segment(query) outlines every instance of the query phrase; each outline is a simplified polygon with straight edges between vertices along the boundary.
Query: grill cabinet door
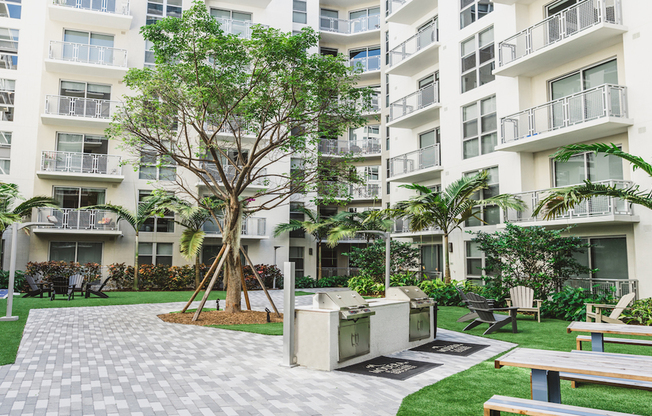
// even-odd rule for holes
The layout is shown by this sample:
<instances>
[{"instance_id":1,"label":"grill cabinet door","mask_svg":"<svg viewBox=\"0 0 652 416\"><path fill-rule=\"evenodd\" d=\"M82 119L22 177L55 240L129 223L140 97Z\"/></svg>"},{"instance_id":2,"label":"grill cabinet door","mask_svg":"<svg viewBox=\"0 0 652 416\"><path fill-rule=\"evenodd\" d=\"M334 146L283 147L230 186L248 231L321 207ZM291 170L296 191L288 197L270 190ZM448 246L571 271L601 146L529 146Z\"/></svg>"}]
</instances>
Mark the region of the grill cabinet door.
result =
<instances>
[{"instance_id":1,"label":"grill cabinet door","mask_svg":"<svg viewBox=\"0 0 652 416\"><path fill-rule=\"evenodd\" d=\"M362 355L370 353L370 317L366 317L358 320L356 324L355 336L356 340L356 355Z\"/></svg>"},{"instance_id":2,"label":"grill cabinet door","mask_svg":"<svg viewBox=\"0 0 652 416\"><path fill-rule=\"evenodd\" d=\"M344 361L357 355L356 340L356 323L352 321L341 320L339 328L339 362Z\"/></svg>"},{"instance_id":3,"label":"grill cabinet door","mask_svg":"<svg viewBox=\"0 0 652 416\"><path fill-rule=\"evenodd\" d=\"M410 317L409 336L409 341L414 341L430 337L430 316L429 309L423 309L421 310L415 310L411 311Z\"/></svg>"}]
</instances>

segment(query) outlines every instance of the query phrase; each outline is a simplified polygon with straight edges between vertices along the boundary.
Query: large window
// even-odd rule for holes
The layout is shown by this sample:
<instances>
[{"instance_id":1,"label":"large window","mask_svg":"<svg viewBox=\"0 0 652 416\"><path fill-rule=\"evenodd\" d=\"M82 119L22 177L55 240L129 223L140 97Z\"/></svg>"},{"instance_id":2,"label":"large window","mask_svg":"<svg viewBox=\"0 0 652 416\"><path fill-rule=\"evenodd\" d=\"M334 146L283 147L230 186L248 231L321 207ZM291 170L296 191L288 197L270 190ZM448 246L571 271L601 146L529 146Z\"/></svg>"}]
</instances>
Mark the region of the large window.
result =
<instances>
[{"instance_id":1,"label":"large window","mask_svg":"<svg viewBox=\"0 0 652 416\"><path fill-rule=\"evenodd\" d=\"M165 17L182 17L182 0L148 0L147 4L146 19L146 25L154 24ZM154 53L152 49L153 44L149 41L145 41L145 66L153 67L155 63Z\"/></svg>"},{"instance_id":2,"label":"large window","mask_svg":"<svg viewBox=\"0 0 652 416\"><path fill-rule=\"evenodd\" d=\"M87 134L67 133L57 133L57 138L56 147L57 151L92 154L108 154L108 141L104 136Z\"/></svg>"},{"instance_id":3,"label":"large window","mask_svg":"<svg viewBox=\"0 0 652 416\"><path fill-rule=\"evenodd\" d=\"M215 17L221 24L221 29L228 33L238 35L247 35L248 29L252 20L252 14L250 13L234 11L225 9L211 8L210 12L211 16Z\"/></svg>"},{"instance_id":4,"label":"large window","mask_svg":"<svg viewBox=\"0 0 652 416\"><path fill-rule=\"evenodd\" d=\"M0 175L6 175L10 174L10 164L11 166L10 158L11 150L12 132L0 131Z\"/></svg>"},{"instance_id":5,"label":"large window","mask_svg":"<svg viewBox=\"0 0 652 416\"><path fill-rule=\"evenodd\" d=\"M51 261L77 262L82 264L93 263L102 264L102 243L96 242L50 242L49 259Z\"/></svg>"},{"instance_id":6,"label":"large window","mask_svg":"<svg viewBox=\"0 0 652 416\"><path fill-rule=\"evenodd\" d=\"M363 72L371 71L375 71L380 69L380 56L381 54L380 47L370 47L368 48L360 48L354 49L349 52L349 57L352 65L358 66L362 68Z\"/></svg>"},{"instance_id":7,"label":"large window","mask_svg":"<svg viewBox=\"0 0 652 416\"><path fill-rule=\"evenodd\" d=\"M21 19L21 0L0 0L0 17L6 17L16 19Z\"/></svg>"},{"instance_id":8,"label":"large window","mask_svg":"<svg viewBox=\"0 0 652 416\"><path fill-rule=\"evenodd\" d=\"M304 207L303 203L296 203L292 202L294 203L290 203L290 220L300 221L301 222L305 220L305 213L299 210ZM305 230L302 228L295 230L289 232L290 238L305 238Z\"/></svg>"},{"instance_id":9,"label":"large window","mask_svg":"<svg viewBox=\"0 0 652 416\"><path fill-rule=\"evenodd\" d=\"M616 279L628 279L627 241L625 237L603 237L593 238L585 238L583 242L588 242L592 246L583 252L574 254L575 259L580 263L592 269L599 269L596 272L578 276L576 277L583 278Z\"/></svg>"},{"instance_id":10,"label":"large window","mask_svg":"<svg viewBox=\"0 0 652 416\"><path fill-rule=\"evenodd\" d=\"M77 209L95 205L104 204L106 191L105 189L97 188L67 187L54 187L53 197L58 203L61 208Z\"/></svg>"},{"instance_id":11,"label":"large window","mask_svg":"<svg viewBox=\"0 0 652 416\"><path fill-rule=\"evenodd\" d=\"M141 155L139 171L139 179L162 181L174 181L176 178L176 167L174 162L170 157L159 155L156 151L144 149L141 151ZM170 147L169 143L165 146Z\"/></svg>"},{"instance_id":12,"label":"large window","mask_svg":"<svg viewBox=\"0 0 652 416\"><path fill-rule=\"evenodd\" d=\"M7 79L0 79L0 121L14 121L14 108L15 86L15 81Z\"/></svg>"},{"instance_id":13,"label":"large window","mask_svg":"<svg viewBox=\"0 0 652 416\"><path fill-rule=\"evenodd\" d=\"M494 53L494 39L493 26L487 29L462 42L461 47L461 67L462 71L461 80L461 87L462 93L469 91L494 80L495 78L492 72L495 64Z\"/></svg>"},{"instance_id":14,"label":"large window","mask_svg":"<svg viewBox=\"0 0 652 416\"><path fill-rule=\"evenodd\" d=\"M289 257L288 262L295 262L295 277L304 277L305 270L304 267L304 247L297 247L289 246Z\"/></svg>"},{"instance_id":15,"label":"large window","mask_svg":"<svg viewBox=\"0 0 652 416\"><path fill-rule=\"evenodd\" d=\"M461 2L460 22L461 28L465 27L493 11L493 0L460 0Z\"/></svg>"},{"instance_id":16,"label":"large window","mask_svg":"<svg viewBox=\"0 0 652 416\"><path fill-rule=\"evenodd\" d=\"M141 265L147 264L152 265L164 265L171 266L173 257L173 243L138 243L138 264Z\"/></svg>"},{"instance_id":17,"label":"large window","mask_svg":"<svg viewBox=\"0 0 652 416\"><path fill-rule=\"evenodd\" d=\"M111 100L111 86L109 85L97 84L74 81L61 81L60 88L60 95L68 97L75 97L91 99Z\"/></svg>"},{"instance_id":18,"label":"large window","mask_svg":"<svg viewBox=\"0 0 652 416\"><path fill-rule=\"evenodd\" d=\"M19 31L16 29L0 28L0 69L9 69L13 70L17 69L17 63L18 57L17 55L18 49ZM1 8L2 3L0 3Z\"/></svg>"},{"instance_id":19,"label":"large window","mask_svg":"<svg viewBox=\"0 0 652 416\"><path fill-rule=\"evenodd\" d=\"M466 241L465 246L466 270L466 279L478 284L483 284L482 276L486 274L483 268L486 267L486 260L483 251L479 247L478 242Z\"/></svg>"},{"instance_id":20,"label":"large window","mask_svg":"<svg viewBox=\"0 0 652 416\"><path fill-rule=\"evenodd\" d=\"M598 155L591 152L572 156L567 162L553 161L553 177L554 181L553 186L558 187L580 184L587 180L594 182L606 180L623 180L623 164L622 159L611 155Z\"/></svg>"},{"instance_id":21,"label":"large window","mask_svg":"<svg viewBox=\"0 0 652 416\"><path fill-rule=\"evenodd\" d=\"M465 222L465 226L469 227L474 226L500 224L500 207L493 205L481 207L479 217L483 220L481 221L476 218L471 218ZM484 170L488 172L488 188L480 191L474 196L474 199L483 200L499 195L498 167L493 167ZM464 176L472 176L477 175L480 171L466 172Z\"/></svg>"},{"instance_id":22,"label":"large window","mask_svg":"<svg viewBox=\"0 0 652 416\"><path fill-rule=\"evenodd\" d=\"M164 210L161 217L157 216L149 217L140 227L139 231L144 232L155 232L170 233L174 232L174 213L168 210ZM151 195L151 191L141 190L139 192L139 203L143 201L147 197Z\"/></svg>"},{"instance_id":23,"label":"large window","mask_svg":"<svg viewBox=\"0 0 652 416\"><path fill-rule=\"evenodd\" d=\"M296 23L307 24L307 1L301 0L293 0L293 10L292 21Z\"/></svg>"},{"instance_id":24,"label":"large window","mask_svg":"<svg viewBox=\"0 0 652 416\"><path fill-rule=\"evenodd\" d=\"M64 42L91 46L83 48L76 45L63 44L63 58L70 60L78 58L91 63L113 63L113 53L114 39L113 35L74 30L64 30Z\"/></svg>"},{"instance_id":25,"label":"large window","mask_svg":"<svg viewBox=\"0 0 652 416\"><path fill-rule=\"evenodd\" d=\"M493 152L497 143L497 129L496 100L495 96L491 96L468 105L462 108L463 128L463 156L465 159Z\"/></svg>"},{"instance_id":26,"label":"large window","mask_svg":"<svg viewBox=\"0 0 652 416\"><path fill-rule=\"evenodd\" d=\"M438 128L425 132L419 134L419 149L429 149L422 152L420 158L420 164L423 169L434 166L436 166L440 156L439 149L435 146L440 144L440 129Z\"/></svg>"},{"instance_id":27,"label":"large window","mask_svg":"<svg viewBox=\"0 0 652 416\"><path fill-rule=\"evenodd\" d=\"M550 98L554 100L605 84L618 84L617 62L615 59L579 70L555 80L550 81Z\"/></svg>"}]
</instances>

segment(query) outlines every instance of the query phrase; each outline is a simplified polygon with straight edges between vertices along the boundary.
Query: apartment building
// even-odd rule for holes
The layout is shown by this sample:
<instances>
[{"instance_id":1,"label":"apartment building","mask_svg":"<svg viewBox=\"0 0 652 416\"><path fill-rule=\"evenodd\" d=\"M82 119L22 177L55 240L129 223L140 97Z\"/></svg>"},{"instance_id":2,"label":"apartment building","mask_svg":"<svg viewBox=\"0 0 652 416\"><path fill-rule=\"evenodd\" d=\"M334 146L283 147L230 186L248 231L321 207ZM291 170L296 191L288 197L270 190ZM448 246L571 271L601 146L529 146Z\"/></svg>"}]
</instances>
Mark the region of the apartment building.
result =
<instances>
[{"instance_id":1,"label":"apartment building","mask_svg":"<svg viewBox=\"0 0 652 416\"><path fill-rule=\"evenodd\" d=\"M652 88L646 78L646 40L652 38L652 28L647 21L652 5L644 0L438 0L248 0L206 1L207 6L226 31L248 36L252 24L265 24L291 33L309 25L323 34L318 53L347 55L350 64L363 68L358 84L378 90L377 108L367 114L368 124L341 137L321 139L320 150L328 158L351 152L361 156L355 165L368 184L351 188L352 201L345 206L319 206L323 216L340 211L378 209L411 196L400 184L416 182L438 190L457 178L485 169L491 173L491 186L480 198L506 192L519 194L530 208L551 187L575 184L585 179L652 188L650 180L621 161L590 155L579 156L566 163L553 162L549 155L565 143L615 142L626 150L647 158L652 153L646 140L649 105L644 100ZM172 166L134 166L121 163L134 158L116 142L104 140L103 133L122 95L128 93L121 80L128 68L153 65L153 56L138 29L165 16L179 16L191 3L185 0L55 0L42 4L0 0L0 28L4 35L0 74L4 104L0 126L0 171L4 181L17 183L25 196L50 195L61 201L62 209L35 211L35 222L53 214L60 220L55 227L35 228L30 236L19 236L19 266L29 260L66 260L133 263L134 232L107 212L75 210L82 206L106 202L132 207L156 186L165 186L175 174L187 175ZM417 243L421 248L423 272L434 276L442 271L442 249L449 250L453 279L480 279L484 259L467 232L502 230L505 222L556 227L577 224L573 231L595 245L581 260L599 272L581 278L616 279L625 287L636 283L641 296L652 296L652 282L645 274L652 230L652 213L606 198L592 201L553 222L487 206L483 213L484 223L470 222L451 236L449 247L442 247L441 232L435 229L412 234L404 221L397 221L392 237ZM300 216L298 205L316 209L310 200L297 197L288 205L248 219L241 238L255 263L297 262L297 273L314 276L318 261L313 238L298 232L274 238L274 226ZM140 234L141 263L185 264L178 248L180 229L169 216L150 220ZM355 237L321 253L326 274L351 273L344 252L364 241ZM211 259L222 241L216 226L209 224L202 260ZM298 161L285 159L270 169L288 172ZM195 191L201 196L206 190L198 184Z\"/></svg>"}]
</instances>

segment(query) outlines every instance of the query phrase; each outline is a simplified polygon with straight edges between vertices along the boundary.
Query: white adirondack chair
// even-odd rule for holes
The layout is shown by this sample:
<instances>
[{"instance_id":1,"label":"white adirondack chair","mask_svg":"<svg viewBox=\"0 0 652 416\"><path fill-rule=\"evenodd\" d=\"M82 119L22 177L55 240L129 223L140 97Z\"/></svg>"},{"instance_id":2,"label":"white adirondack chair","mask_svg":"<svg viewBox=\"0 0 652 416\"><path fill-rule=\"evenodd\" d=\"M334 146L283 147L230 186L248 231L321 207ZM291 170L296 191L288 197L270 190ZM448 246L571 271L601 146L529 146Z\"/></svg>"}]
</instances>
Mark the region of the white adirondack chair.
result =
<instances>
[{"instance_id":1,"label":"white adirondack chair","mask_svg":"<svg viewBox=\"0 0 652 416\"><path fill-rule=\"evenodd\" d=\"M616 305L602 304L596 304L588 303L586 304L587 312L586 311L587 322L592 322L592 320L596 322L623 324L624 322L618 319L623 312L635 298L635 293L630 293L623 296ZM612 313L608 316L602 315L602 309L613 309Z\"/></svg>"},{"instance_id":2,"label":"white adirondack chair","mask_svg":"<svg viewBox=\"0 0 652 416\"><path fill-rule=\"evenodd\" d=\"M534 312L537 316L538 323L540 320L540 311L542 300L534 299L534 290L528 287L522 286L518 286L510 289L510 298L506 299L508 306L518 307L517 312ZM534 306L534 302L536 302L536 306Z\"/></svg>"}]
</instances>

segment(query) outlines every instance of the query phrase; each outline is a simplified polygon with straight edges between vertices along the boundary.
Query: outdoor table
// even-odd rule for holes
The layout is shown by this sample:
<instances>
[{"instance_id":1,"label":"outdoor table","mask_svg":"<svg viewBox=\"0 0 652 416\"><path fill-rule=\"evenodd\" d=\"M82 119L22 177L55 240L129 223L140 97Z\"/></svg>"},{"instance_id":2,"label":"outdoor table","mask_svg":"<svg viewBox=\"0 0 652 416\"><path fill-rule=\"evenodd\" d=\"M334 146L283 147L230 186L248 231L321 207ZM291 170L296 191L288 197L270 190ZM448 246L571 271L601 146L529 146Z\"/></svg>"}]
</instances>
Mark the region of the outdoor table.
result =
<instances>
[{"instance_id":1,"label":"outdoor table","mask_svg":"<svg viewBox=\"0 0 652 416\"><path fill-rule=\"evenodd\" d=\"M652 327L639 325L614 324L608 323L584 322L572 322L567 328L567 333L575 332L591 332L592 351L604 352L604 334L615 334L641 336L652 336Z\"/></svg>"},{"instance_id":2,"label":"outdoor table","mask_svg":"<svg viewBox=\"0 0 652 416\"><path fill-rule=\"evenodd\" d=\"M517 348L495 360L495 368L500 368L504 366L511 366L531 369L531 377L532 399L537 400L561 403L560 382L559 372L591 375L622 379L652 382L652 361L647 357L640 357L636 355L582 353L576 353L523 348Z\"/></svg>"}]
</instances>

